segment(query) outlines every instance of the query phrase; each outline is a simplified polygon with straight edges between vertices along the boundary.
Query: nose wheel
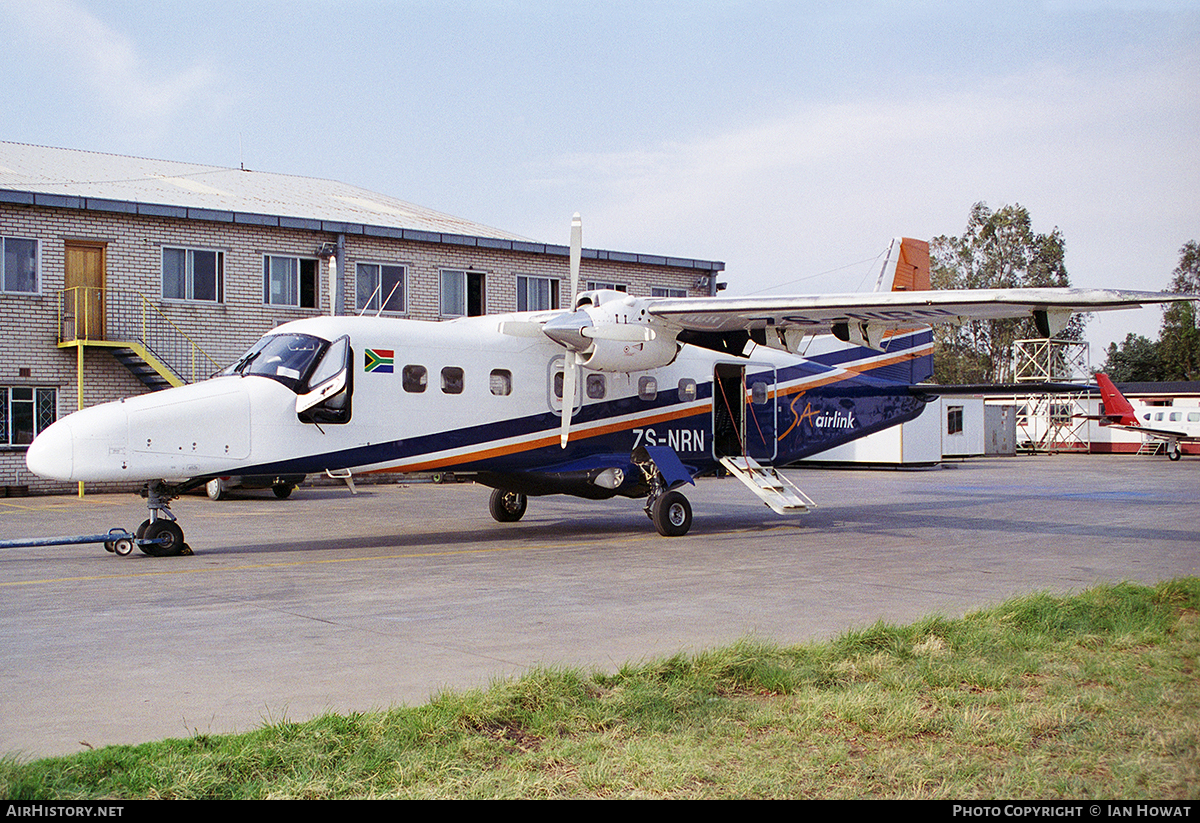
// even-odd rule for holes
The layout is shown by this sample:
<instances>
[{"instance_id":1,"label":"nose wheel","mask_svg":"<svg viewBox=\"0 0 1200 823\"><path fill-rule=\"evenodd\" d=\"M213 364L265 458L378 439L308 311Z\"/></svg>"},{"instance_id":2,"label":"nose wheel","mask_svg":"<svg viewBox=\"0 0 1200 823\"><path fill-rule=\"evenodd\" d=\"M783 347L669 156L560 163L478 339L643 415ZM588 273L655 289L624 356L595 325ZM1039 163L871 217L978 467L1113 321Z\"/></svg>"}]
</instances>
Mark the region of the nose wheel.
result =
<instances>
[{"instance_id":1,"label":"nose wheel","mask_svg":"<svg viewBox=\"0 0 1200 823\"><path fill-rule=\"evenodd\" d=\"M155 557L191 555L192 551L185 541L182 528L173 520L145 520L135 533L135 541L144 554Z\"/></svg>"},{"instance_id":2,"label":"nose wheel","mask_svg":"<svg viewBox=\"0 0 1200 823\"><path fill-rule=\"evenodd\" d=\"M135 532L135 542L144 554L155 557L193 555L192 551L184 539L184 534L170 510L169 503L178 496L178 490L160 481L154 481L148 484L143 492L150 512L150 518L142 523Z\"/></svg>"}]
</instances>

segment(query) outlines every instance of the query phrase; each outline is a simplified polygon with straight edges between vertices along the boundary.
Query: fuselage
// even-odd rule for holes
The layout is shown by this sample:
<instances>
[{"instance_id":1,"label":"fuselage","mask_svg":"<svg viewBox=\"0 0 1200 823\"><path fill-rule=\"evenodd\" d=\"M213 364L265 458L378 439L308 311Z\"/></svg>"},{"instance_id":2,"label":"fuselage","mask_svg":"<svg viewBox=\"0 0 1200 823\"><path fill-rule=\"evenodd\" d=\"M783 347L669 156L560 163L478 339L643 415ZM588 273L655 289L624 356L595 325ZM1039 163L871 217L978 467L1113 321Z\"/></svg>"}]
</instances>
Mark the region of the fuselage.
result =
<instances>
[{"instance_id":1,"label":"fuselage","mask_svg":"<svg viewBox=\"0 0 1200 823\"><path fill-rule=\"evenodd\" d=\"M892 335L883 352L817 337L804 357L760 346L742 358L684 345L669 366L641 371L580 371L567 448L560 447L564 349L550 339L507 335L497 330L502 317L488 316L436 323L389 318L321 317L292 322L273 330L267 338L319 341L315 358L271 371L264 363L272 348L207 381L85 409L52 425L30 446L27 461L34 473L67 481L180 480L229 475L310 474L332 470L412 472L447 471L505 476L528 473L559 475L630 466L630 454L639 446L671 446L693 476L713 470L722 454L747 453L763 464L782 465L916 417L925 405L907 387L929 375L933 349L928 329ZM316 387L304 381L331 364L318 362L343 337L348 339L350 369L338 408L328 413L298 412L298 396Z\"/></svg>"}]
</instances>

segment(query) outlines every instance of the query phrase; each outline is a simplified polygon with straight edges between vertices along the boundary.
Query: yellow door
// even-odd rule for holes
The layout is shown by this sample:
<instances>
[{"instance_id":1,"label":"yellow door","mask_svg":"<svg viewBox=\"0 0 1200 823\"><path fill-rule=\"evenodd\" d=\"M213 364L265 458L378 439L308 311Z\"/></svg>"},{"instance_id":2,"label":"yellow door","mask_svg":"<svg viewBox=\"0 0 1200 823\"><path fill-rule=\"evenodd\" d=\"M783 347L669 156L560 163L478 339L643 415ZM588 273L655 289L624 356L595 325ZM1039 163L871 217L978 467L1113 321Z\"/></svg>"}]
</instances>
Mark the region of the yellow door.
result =
<instances>
[{"instance_id":1,"label":"yellow door","mask_svg":"<svg viewBox=\"0 0 1200 823\"><path fill-rule=\"evenodd\" d=\"M74 323L64 323L64 339L104 340L104 321L105 246L101 243L67 242L65 246L65 293L64 318L74 317Z\"/></svg>"}]
</instances>

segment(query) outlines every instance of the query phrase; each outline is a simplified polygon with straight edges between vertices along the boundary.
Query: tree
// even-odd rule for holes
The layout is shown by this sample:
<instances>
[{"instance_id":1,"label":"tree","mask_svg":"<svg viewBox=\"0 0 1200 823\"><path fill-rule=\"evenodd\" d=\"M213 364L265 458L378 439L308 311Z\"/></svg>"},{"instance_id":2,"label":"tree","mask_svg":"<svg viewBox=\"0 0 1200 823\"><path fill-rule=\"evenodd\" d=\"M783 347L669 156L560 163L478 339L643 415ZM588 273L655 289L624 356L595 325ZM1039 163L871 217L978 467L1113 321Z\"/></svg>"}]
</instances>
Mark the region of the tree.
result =
<instances>
[{"instance_id":1,"label":"tree","mask_svg":"<svg viewBox=\"0 0 1200 823\"><path fill-rule=\"evenodd\" d=\"M1197 308L1194 302L1171 303L1164 311L1159 341L1153 342L1142 336L1130 333L1120 345L1110 344L1107 353L1107 360L1100 370L1106 372L1116 382L1195 380L1200 379L1200 330L1197 326ZM1193 240L1185 244L1180 251L1180 261L1168 290L1178 293L1200 293L1200 244Z\"/></svg>"},{"instance_id":2,"label":"tree","mask_svg":"<svg viewBox=\"0 0 1200 823\"><path fill-rule=\"evenodd\" d=\"M1197 325L1197 304L1193 302L1171 303L1164 311L1158 348L1165 380L1200 380L1200 329ZM1200 244L1193 240L1186 243L1180 250L1180 262L1174 272L1174 276L1169 290L1178 293L1200 293Z\"/></svg>"},{"instance_id":3,"label":"tree","mask_svg":"<svg viewBox=\"0 0 1200 823\"><path fill-rule=\"evenodd\" d=\"M1071 285L1064 264L1065 242L1057 227L1049 234L1034 234L1028 210L1018 204L1005 206L994 212L982 201L972 207L966 229L961 237L938 236L931 241L931 277L934 288L959 289L1042 287L1063 287ZM1013 380L1013 353L1015 340L1041 337L1032 318L968 322L958 327L940 327L935 330L934 380L941 383L1009 382ZM1075 340L1081 339L1085 319L1077 315L1058 337Z\"/></svg>"},{"instance_id":4,"label":"tree","mask_svg":"<svg viewBox=\"0 0 1200 823\"><path fill-rule=\"evenodd\" d=\"M1164 371L1157 342L1131 332L1120 345L1111 342L1107 350L1107 359L1099 371L1106 373L1114 382L1153 382L1163 380Z\"/></svg>"}]
</instances>

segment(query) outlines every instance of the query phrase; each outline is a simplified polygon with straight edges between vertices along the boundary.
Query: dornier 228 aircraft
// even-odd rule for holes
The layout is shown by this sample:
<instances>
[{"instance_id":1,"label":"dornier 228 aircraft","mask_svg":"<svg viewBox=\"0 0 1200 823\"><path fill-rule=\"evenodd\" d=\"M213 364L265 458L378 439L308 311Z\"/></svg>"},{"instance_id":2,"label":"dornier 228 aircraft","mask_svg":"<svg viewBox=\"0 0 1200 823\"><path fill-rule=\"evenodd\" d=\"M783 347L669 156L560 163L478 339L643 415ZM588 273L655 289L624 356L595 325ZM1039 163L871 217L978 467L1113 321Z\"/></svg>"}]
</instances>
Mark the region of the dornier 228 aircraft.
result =
<instances>
[{"instance_id":1,"label":"dornier 228 aircraft","mask_svg":"<svg viewBox=\"0 0 1200 823\"><path fill-rule=\"evenodd\" d=\"M234 364L207 381L80 410L47 428L28 449L27 464L38 475L66 481L144 481L150 516L136 532L146 554L165 555L189 551L168 503L181 493L221 476L452 470L494 488L489 507L496 521L519 521L531 495L564 494L588 498L646 498L645 510L661 535L684 535L692 523L691 507L679 488L724 466L780 513L804 511L812 503L773 468L915 418L937 390L916 385L932 376L932 324L974 319L1033 316L1048 337L1064 327L1072 312L1125 308L1187 297L1147 292L1072 289L930 291L928 244L907 239L893 241L873 293L775 297L642 298L606 290L578 292L582 229L577 214L572 226L569 271L573 301L568 310L474 317L438 322L372 317L319 317L290 322L270 331Z\"/></svg>"}]
</instances>

